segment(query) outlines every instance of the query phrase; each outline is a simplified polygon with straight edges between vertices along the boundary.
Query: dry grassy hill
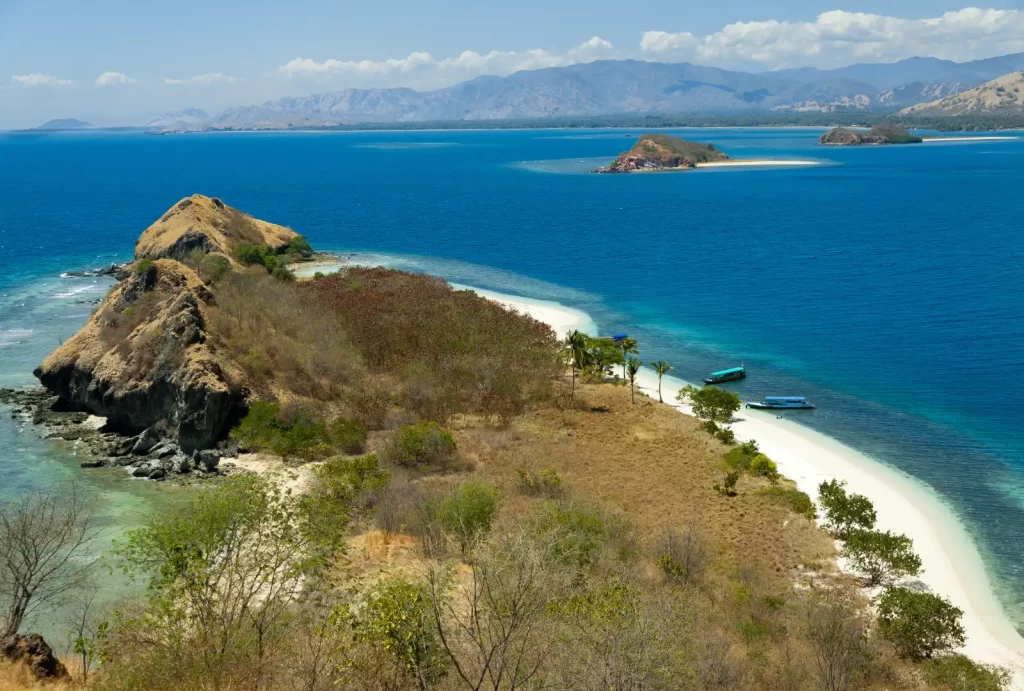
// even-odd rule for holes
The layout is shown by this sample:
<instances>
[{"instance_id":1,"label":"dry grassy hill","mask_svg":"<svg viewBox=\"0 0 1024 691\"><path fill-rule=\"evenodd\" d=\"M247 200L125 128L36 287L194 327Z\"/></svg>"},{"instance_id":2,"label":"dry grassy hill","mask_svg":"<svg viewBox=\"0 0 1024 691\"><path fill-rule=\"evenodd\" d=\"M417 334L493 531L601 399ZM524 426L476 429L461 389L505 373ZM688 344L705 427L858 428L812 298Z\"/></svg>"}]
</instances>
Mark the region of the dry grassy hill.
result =
<instances>
[{"instance_id":1,"label":"dry grassy hill","mask_svg":"<svg viewBox=\"0 0 1024 691\"><path fill-rule=\"evenodd\" d=\"M980 86L946 98L928 103L919 104L902 110L900 115L924 115L957 116L985 114L998 114L1010 112L1024 112L1024 72L1013 72L986 83Z\"/></svg>"}]
</instances>

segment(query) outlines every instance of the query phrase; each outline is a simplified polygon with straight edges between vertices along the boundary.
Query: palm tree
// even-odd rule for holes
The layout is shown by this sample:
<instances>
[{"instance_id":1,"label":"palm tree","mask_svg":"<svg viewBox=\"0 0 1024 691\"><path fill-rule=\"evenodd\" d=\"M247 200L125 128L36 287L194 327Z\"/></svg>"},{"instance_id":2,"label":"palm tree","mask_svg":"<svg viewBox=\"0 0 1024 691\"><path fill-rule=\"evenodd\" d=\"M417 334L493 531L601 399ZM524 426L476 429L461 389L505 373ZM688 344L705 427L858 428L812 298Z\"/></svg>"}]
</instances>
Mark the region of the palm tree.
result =
<instances>
[{"instance_id":1,"label":"palm tree","mask_svg":"<svg viewBox=\"0 0 1024 691\"><path fill-rule=\"evenodd\" d=\"M627 362L629 354L637 355L639 354L638 343L634 338L627 337L619 341L618 345L623 354L623 379L627 379Z\"/></svg>"},{"instance_id":2,"label":"palm tree","mask_svg":"<svg viewBox=\"0 0 1024 691\"><path fill-rule=\"evenodd\" d=\"M626 364L626 369L631 388L631 399L633 404L635 404L635 382L636 376L642 364L640 360L633 358L629 358Z\"/></svg>"},{"instance_id":3,"label":"palm tree","mask_svg":"<svg viewBox=\"0 0 1024 691\"><path fill-rule=\"evenodd\" d=\"M663 402L661 386L663 376L668 373L673 369L672 365L664 361L657 361L651 364L658 376L658 384L659 402Z\"/></svg>"},{"instance_id":4,"label":"palm tree","mask_svg":"<svg viewBox=\"0 0 1024 691\"><path fill-rule=\"evenodd\" d=\"M577 371L582 371L586 366L590 358L586 336L578 330L574 330L567 335L564 344L564 353L572 368L572 386L570 402L574 399L575 384Z\"/></svg>"}]
</instances>

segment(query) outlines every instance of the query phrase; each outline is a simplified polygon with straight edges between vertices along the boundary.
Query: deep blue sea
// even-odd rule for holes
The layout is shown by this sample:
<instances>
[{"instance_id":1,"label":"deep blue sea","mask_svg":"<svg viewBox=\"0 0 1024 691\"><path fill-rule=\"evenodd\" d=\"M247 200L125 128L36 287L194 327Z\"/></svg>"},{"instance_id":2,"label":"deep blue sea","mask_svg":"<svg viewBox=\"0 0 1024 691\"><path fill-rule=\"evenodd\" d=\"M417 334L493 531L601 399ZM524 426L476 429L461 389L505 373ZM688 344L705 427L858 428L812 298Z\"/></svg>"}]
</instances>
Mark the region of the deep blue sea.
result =
<instances>
[{"instance_id":1,"label":"deep blue sea","mask_svg":"<svg viewBox=\"0 0 1024 691\"><path fill-rule=\"evenodd\" d=\"M73 334L109 284L100 279L59 279L59 272L127 259L140 232L176 201L195 192L214 195L258 217L292 226L319 248L400 256L410 266L471 285L561 302L588 311L602 328L636 335L645 360L668 359L684 380L743 362L753 375L736 388L747 398L773 393L807 395L820 406L800 421L931 484L965 523L975 539L1010 617L1024 625L1024 422L1019 403L1024 371L1024 140L925 144L903 147L817 148L818 130L679 130L684 138L712 142L735 158L808 158L824 162L814 167L606 176L585 174L629 147L638 131L477 131L155 136L116 134L0 134L0 386L31 384L31 369L59 340ZM66 449L57 449L6 416L0 417L0 492L18 491L71 471ZM136 497L136 484L110 480L104 490Z\"/></svg>"}]
</instances>

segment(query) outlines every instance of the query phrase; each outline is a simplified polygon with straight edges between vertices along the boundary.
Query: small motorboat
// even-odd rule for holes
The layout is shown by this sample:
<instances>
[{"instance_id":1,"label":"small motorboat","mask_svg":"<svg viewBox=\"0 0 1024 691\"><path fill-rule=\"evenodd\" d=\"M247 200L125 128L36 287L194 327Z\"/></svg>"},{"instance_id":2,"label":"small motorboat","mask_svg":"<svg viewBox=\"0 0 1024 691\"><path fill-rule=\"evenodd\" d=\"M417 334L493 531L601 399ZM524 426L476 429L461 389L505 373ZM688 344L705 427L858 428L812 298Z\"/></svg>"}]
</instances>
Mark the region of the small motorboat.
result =
<instances>
[{"instance_id":1,"label":"small motorboat","mask_svg":"<svg viewBox=\"0 0 1024 691\"><path fill-rule=\"evenodd\" d=\"M815 405L807 401L805 397L789 396L767 396L760 402L747 402L745 407L756 409L768 409L772 410L789 409L814 409Z\"/></svg>"},{"instance_id":2,"label":"small motorboat","mask_svg":"<svg viewBox=\"0 0 1024 691\"><path fill-rule=\"evenodd\" d=\"M727 382L741 380L746 378L746 372L743 366L732 368L711 373L708 377L704 379L705 384L712 385Z\"/></svg>"}]
</instances>

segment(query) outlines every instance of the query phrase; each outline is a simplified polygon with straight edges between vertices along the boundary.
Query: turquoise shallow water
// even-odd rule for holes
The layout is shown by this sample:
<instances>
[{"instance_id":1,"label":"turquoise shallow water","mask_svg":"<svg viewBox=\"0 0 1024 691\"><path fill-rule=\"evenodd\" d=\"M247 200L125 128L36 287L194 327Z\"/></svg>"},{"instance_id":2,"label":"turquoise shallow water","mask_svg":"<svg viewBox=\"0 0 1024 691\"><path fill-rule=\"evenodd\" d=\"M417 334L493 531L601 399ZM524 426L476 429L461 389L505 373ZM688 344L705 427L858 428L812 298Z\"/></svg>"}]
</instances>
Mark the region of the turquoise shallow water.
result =
<instances>
[{"instance_id":1,"label":"turquoise shallow water","mask_svg":"<svg viewBox=\"0 0 1024 691\"><path fill-rule=\"evenodd\" d=\"M623 131L445 132L203 135L179 137L120 135L0 135L0 357L0 385L26 383L36 362L80 324L106 285L97 279L58 280L59 272L127 258L138 233L178 199L196 191L214 195L257 216L295 227L319 247L383 255L388 262L482 287L560 302L589 312L603 328L628 331L641 339L643 360L668 359L685 380L743 360L753 375L735 388L746 397L794 393L814 398L820 408L800 421L929 483L956 512L976 539L1008 614L1020 625L1024 620L1024 428L1014 397L1024 378L1024 235L1024 140L827 150L814 146L818 132L809 130L708 130L681 133L687 138L713 142L735 158L815 158L823 165L791 169L710 171L640 176L592 176L584 172L632 144ZM39 446L11 454L16 432L0 420L0 491L40 481Z\"/></svg>"}]
</instances>

